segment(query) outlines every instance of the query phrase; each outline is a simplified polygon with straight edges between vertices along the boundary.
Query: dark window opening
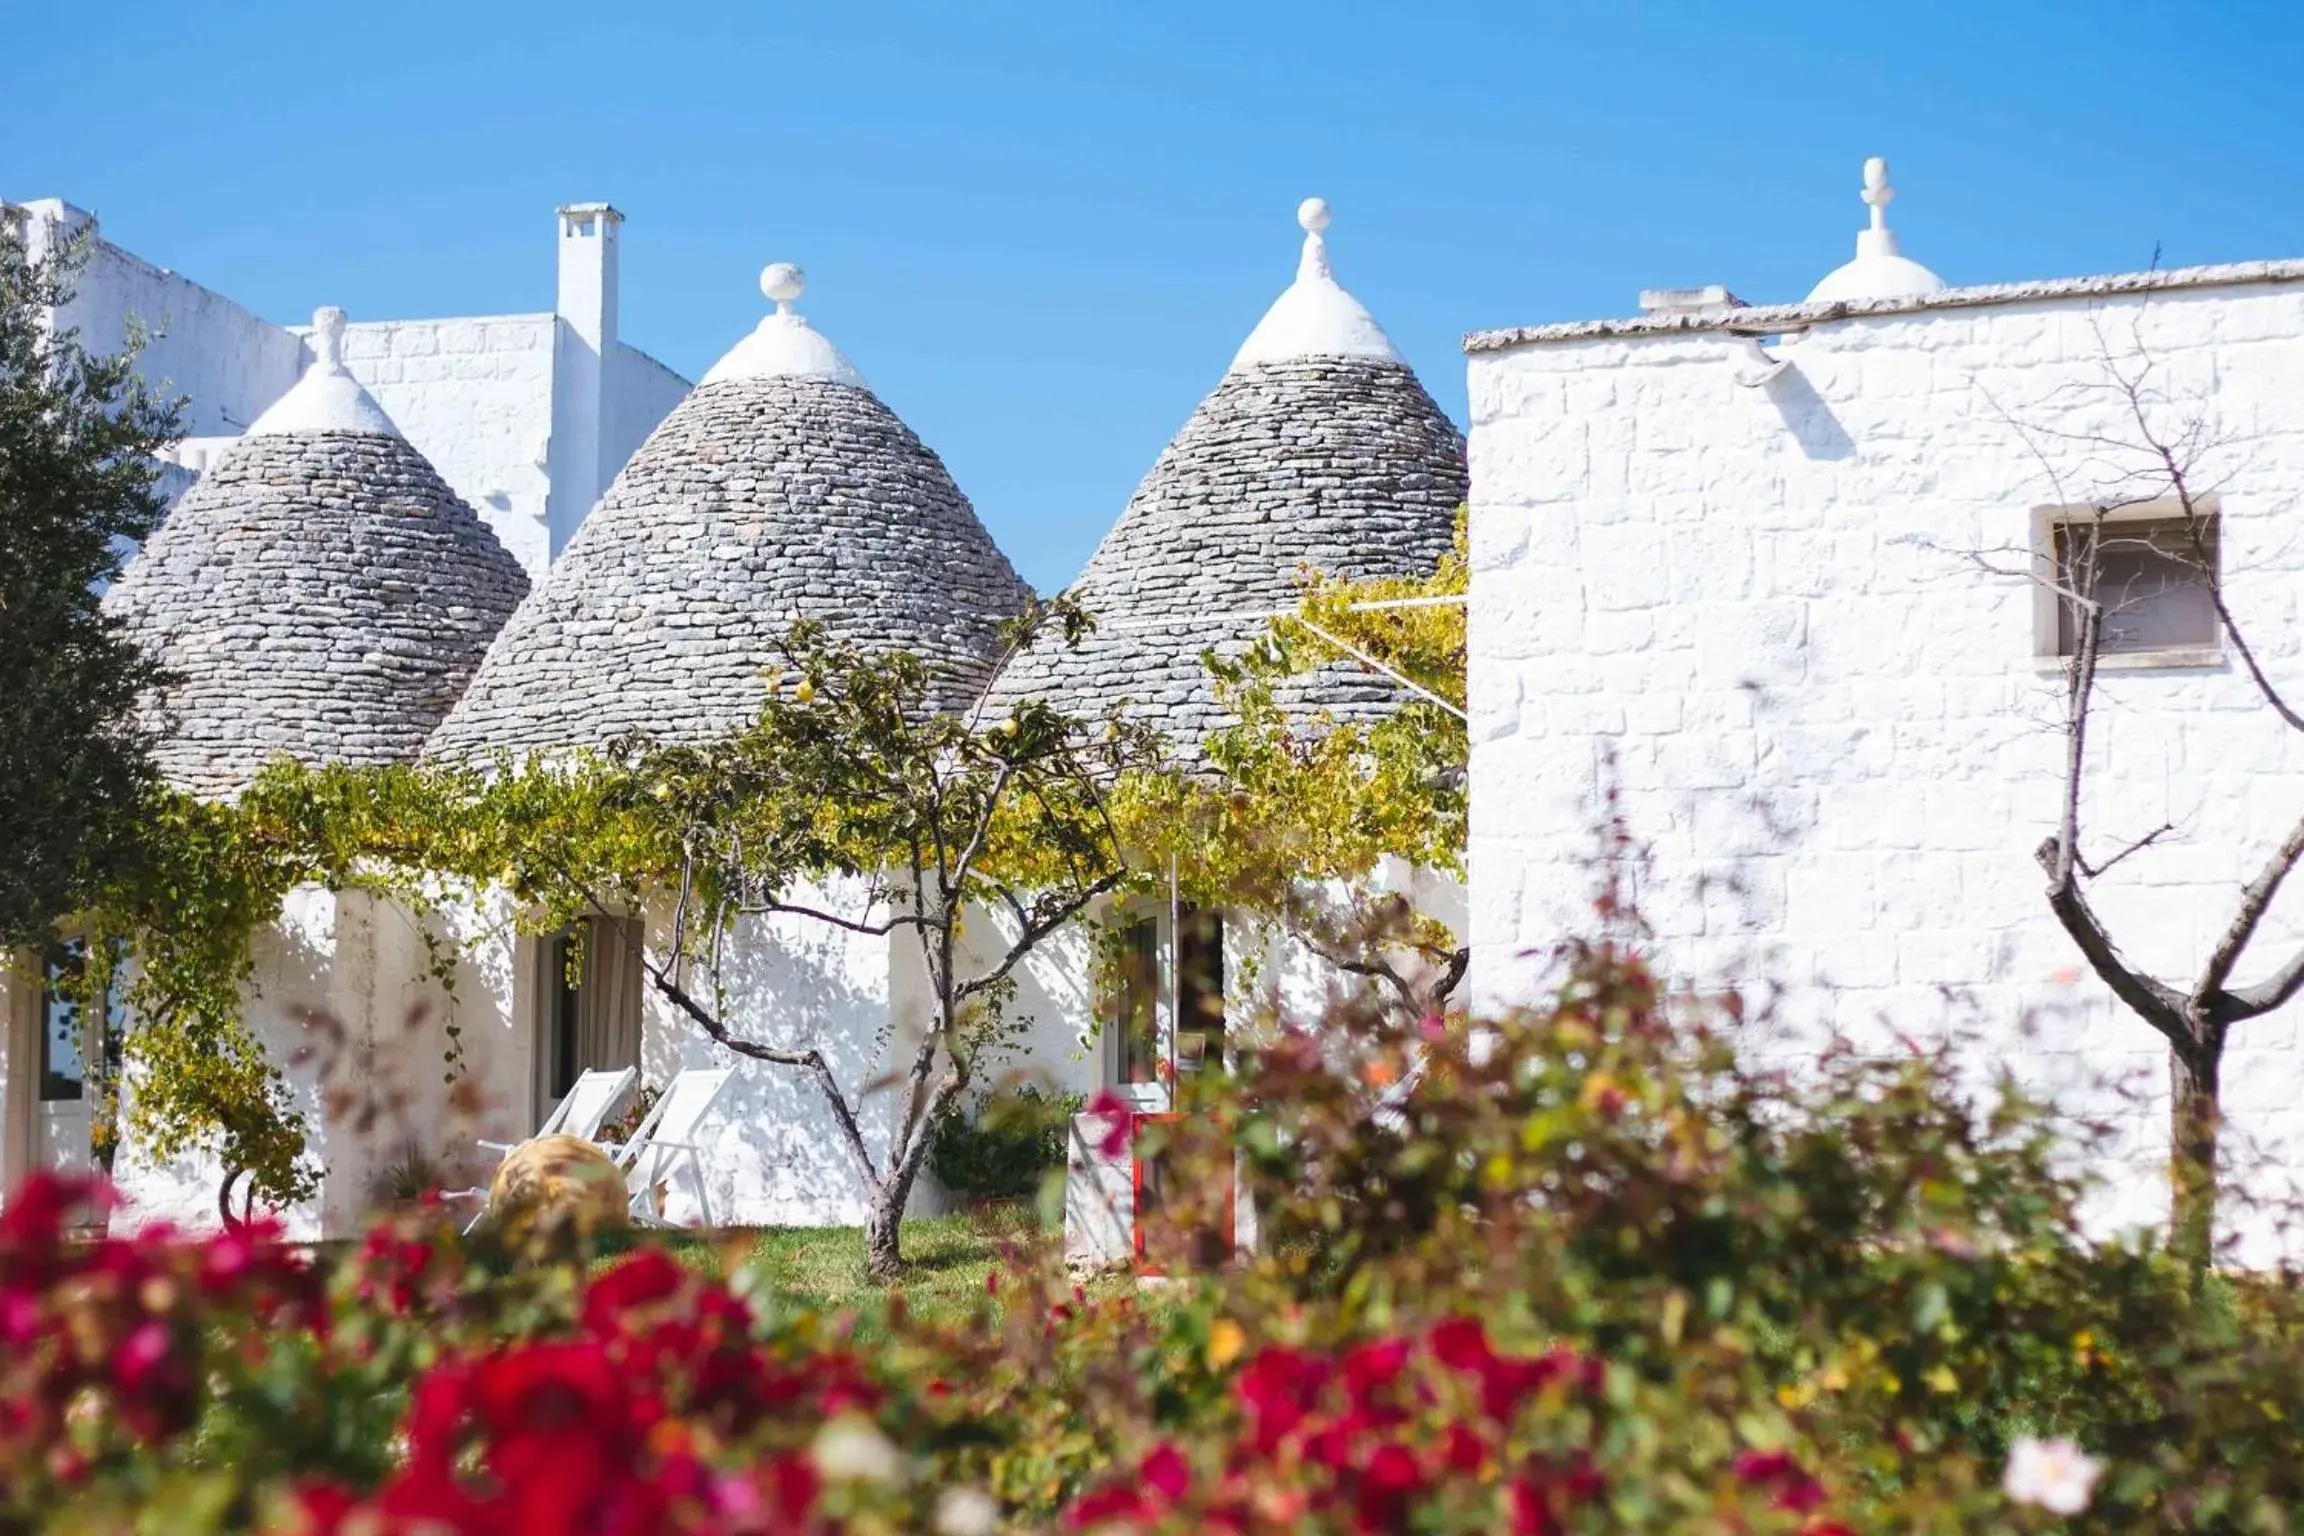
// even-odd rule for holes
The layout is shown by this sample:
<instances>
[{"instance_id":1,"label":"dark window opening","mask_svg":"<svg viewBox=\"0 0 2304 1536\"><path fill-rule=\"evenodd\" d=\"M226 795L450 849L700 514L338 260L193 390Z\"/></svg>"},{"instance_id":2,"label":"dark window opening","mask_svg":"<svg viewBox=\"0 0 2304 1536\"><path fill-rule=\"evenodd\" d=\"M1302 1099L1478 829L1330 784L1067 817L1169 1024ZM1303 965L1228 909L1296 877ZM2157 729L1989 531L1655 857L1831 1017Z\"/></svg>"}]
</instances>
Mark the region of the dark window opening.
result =
<instances>
[{"instance_id":1,"label":"dark window opening","mask_svg":"<svg viewBox=\"0 0 2304 1536\"><path fill-rule=\"evenodd\" d=\"M1112 1003L1112 1019L1119 1050L1117 1078L1122 1084L1150 1084L1159 1081L1160 1051L1157 1020L1160 977L1158 930L1155 920L1147 918L1129 924L1121 931L1116 994Z\"/></svg>"},{"instance_id":2,"label":"dark window opening","mask_svg":"<svg viewBox=\"0 0 2304 1536\"><path fill-rule=\"evenodd\" d=\"M2213 595L2219 556L2219 526L2213 518L2202 518L2198 540L2184 518L2143 521L2078 521L2059 524L2054 531L2054 557L2060 587L2092 598L2103 606L2100 653L2106 655L2215 647L2220 636ZM2070 657L2078 652L2081 616L2073 603L2058 598L2057 655ZM2090 553L2094 556L2094 583L2087 579Z\"/></svg>"},{"instance_id":3,"label":"dark window opening","mask_svg":"<svg viewBox=\"0 0 2304 1536\"><path fill-rule=\"evenodd\" d=\"M578 1027L584 958L582 941L573 933L562 933L552 938L549 959L551 973L548 1081L550 1097L556 1102L570 1091L578 1074Z\"/></svg>"},{"instance_id":4,"label":"dark window opening","mask_svg":"<svg viewBox=\"0 0 2304 1536\"><path fill-rule=\"evenodd\" d=\"M1179 1018L1177 1032L1178 1071L1197 1071L1204 1066L1219 1067L1223 1064L1226 1031L1225 998L1224 925L1221 912L1187 907L1178 914L1177 955Z\"/></svg>"},{"instance_id":5,"label":"dark window opening","mask_svg":"<svg viewBox=\"0 0 2304 1536\"><path fill-rule=\"evenodd\" d=\"M553 1102L565 1096L585 1069L616 1070L640 1065L643 997L639 948L643 937L638 922L627 919L585 919L549 940L543 1017L544 1083Z\"/></svg>"}]
</instances>

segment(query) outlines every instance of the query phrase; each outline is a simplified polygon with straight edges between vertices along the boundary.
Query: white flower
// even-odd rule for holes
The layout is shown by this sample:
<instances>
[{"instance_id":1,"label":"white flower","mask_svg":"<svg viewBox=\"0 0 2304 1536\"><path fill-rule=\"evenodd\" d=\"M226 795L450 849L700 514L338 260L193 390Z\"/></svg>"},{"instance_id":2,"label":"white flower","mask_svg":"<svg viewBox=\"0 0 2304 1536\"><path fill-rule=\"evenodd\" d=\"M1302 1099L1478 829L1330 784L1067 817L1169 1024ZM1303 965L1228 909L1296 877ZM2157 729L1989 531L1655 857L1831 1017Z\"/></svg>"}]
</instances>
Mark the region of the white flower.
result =
<instances>
[{"instance_id":1,"label":"white flower","mask_svg":"<svg viewBox=\"0 0 2304 1536\"><path fill-rule=\"evenodd\" d=\"M991 1496L980 1490L969 1488L952 1488L945 1491L938 1500L933 1528L938 1536L992 1536L998 1527L999 1506Z\"/></svg>"},{"instance_id":2,"label":"white flower","mask_svg":"<svg viewBox=\"0 0 2304 1536\"><path fill-rule=\"evenodd\" d=\"M812 1447L812 1458L818 1472L828 1481L893 1482L901 1475L901 1454L873 1422L863 1414L851 1411L832 1419L821 1428Z\"/></svg>"},{"instance_id":3,"label":"white flower","mask_svg":"<svg viewBox=\"0 0 2304 1536\"><path fill-rule=\"evenodd\" d=\"M2003 1490L2013 1502L2035 1505L2059 1515L2075 1515L2087 1509L2094 1483L2102 1471L2101 1464L2086 1455L2077 1444L2065 1437L2046 1441L2027 1436L2019 1438L2011 1448L2003 1479Z\"/></svg>"}]
</instances>

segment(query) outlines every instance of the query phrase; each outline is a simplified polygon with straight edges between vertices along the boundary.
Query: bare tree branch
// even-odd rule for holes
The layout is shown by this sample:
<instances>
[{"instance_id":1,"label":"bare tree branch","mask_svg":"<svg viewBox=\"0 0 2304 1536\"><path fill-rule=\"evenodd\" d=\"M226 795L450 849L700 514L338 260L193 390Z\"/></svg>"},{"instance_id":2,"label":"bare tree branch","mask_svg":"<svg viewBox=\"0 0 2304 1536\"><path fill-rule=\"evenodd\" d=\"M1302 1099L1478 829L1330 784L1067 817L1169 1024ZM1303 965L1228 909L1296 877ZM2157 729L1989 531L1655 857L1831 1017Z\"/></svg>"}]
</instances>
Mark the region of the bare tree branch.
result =
<instances>
[{"instance_id":1,"label":"bare tree branch","mask_svg":"<svg viewBox=\"0 0 2304 1536\"><path fill-rule=\"evenodd\" d=\"M2304 855L2304 820L2300 820L2243 891L2238 909L2210 957L2193 992L2193 1006L2204 1007L2221 992L2285 879Z\"/></svg>"},{"instance_id":2,"label":"bare tree branch","mask_svg":"<svg viewBox=\"0 0 2304 1536\"><path fill-rule=\"evenodd\" d=\"M635 954L659 992L683 1012L715 1042L740 1055L782 1066L804 1069L814 1077L869 1187L877 1193L885 1182L862 1137L856 1116L823 1054L819 1050L789 1051L735 1035L715 1013L703 1006L645 952L644 946L634 945Z\"/></svg>"}]
</instances>

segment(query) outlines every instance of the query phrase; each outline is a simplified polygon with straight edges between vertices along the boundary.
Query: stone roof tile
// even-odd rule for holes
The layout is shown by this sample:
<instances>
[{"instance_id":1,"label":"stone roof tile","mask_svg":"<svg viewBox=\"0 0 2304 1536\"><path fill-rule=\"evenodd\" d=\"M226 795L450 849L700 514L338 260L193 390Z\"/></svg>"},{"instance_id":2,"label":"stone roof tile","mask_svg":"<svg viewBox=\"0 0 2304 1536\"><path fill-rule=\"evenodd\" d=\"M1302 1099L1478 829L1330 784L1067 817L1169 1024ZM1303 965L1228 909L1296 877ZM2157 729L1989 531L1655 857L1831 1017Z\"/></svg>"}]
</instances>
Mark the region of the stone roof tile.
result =
<instances>
[{"instance_id":1,"label":"stone roof tile","mask_svg":"<svg viewBox=\"0 0 2304 1536\"><path fill-rule=\"evenodd\" d=\"M169 781L196 794L225 797L238 793L267 761L282 753L307 762L370 765L412 759L462 690L494 634L528 591L522 569L483 522L406 440L383 432L297 429L247 436L227 450L183 497L108 593L104 605L181 680L152 706L165 722L157 762Z\"/></svg>"},{"instance_id":2,"label":"stone roof tile","mask_svg":"<svg viewBox=\"0 0 2304 1536\"><path fill-rule=\"evenodd\" d=\"M789 622L812 617L852 644L912 650L944 672L940 702L956 707L982 693L999 624L1022 608L1030 594L937 457L869 390L821 371L740 371L701 385L658 428L618 475L535 594L505 627L463 699L432 739L434 755L470 759L501 748L519 755L601 745L629 731L667 742L695 743L743 729L758 713Z\"/></svg>"}]
</instances>

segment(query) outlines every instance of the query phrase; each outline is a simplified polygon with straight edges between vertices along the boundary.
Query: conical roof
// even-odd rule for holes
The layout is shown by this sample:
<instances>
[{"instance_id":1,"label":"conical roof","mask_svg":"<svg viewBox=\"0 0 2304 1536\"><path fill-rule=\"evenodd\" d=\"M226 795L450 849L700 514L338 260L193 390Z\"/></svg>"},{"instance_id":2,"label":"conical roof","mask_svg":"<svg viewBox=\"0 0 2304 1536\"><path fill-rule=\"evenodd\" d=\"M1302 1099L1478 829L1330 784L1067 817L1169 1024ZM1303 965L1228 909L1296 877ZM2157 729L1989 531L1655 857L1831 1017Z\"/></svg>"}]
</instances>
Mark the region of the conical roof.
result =
<instances>
[{"instance_id":1,"label":"conical roof","mask_svg":"<svg viewBox=\"0 0 2304 1536\"><path fill-rule=\"evenodd\" d=\"M154 704L164 721L157 762L169 781L198 795L233 796L273 757L367 765L412 759L468 681L492 637L528 591L522 568L342 366L343 311L323 308L313 319L317 362L187 491L106 595L105 606L180 679Z\"/></svg>"},{"instance_id":2,"label":"conical roof","mask_svg":"<svg viewBox=\"0 0 2304 1536\"><path fill-rule=\"evenodd\" d=\"M1298 212L1306 236L1298 273L1151 469L1071 590L1097 620L1097 630L1076 650L1045 642L1013 663L993 687L994 707L1037 697L1071 713L1094 716L1116 708L1163 731L1186 758L1223 719L1200 652L1239 653L1265 631L1270 615L1295 607L1305 569L1357 577L1426 574L1451 546L1455 516L1469 489L1463 441L1366 309L1334 280L1326 252L1327 204L1312 198ZM1381 676L1345 662L1292 682L1282 701L1295 710L1330 710L1344 719L1393 705L1399 696Z\"/></svg>"},{"instance_id":3,"label":"conical roof","mask_svg":"<svg viewBox=\"0 0 2304 1536\"><path fill-rule=\"evenodd\" d=\"M853 644L912 651L939 667L947 680L940 702L956 707L982 693L1001 622L1019 612L1030 594L939 460L875 395L844 356L791 307L803 288L798 269L777 263L761 279L778 308L716 365L633 456L580 527L542 586L503 630L462 701L433 738L434 755L470 759L500 748L518 754L599 745L629 731L680 744L736 732L757 716L782 637L794 618L813 618Z\"/></svg>"}]
</instances>

